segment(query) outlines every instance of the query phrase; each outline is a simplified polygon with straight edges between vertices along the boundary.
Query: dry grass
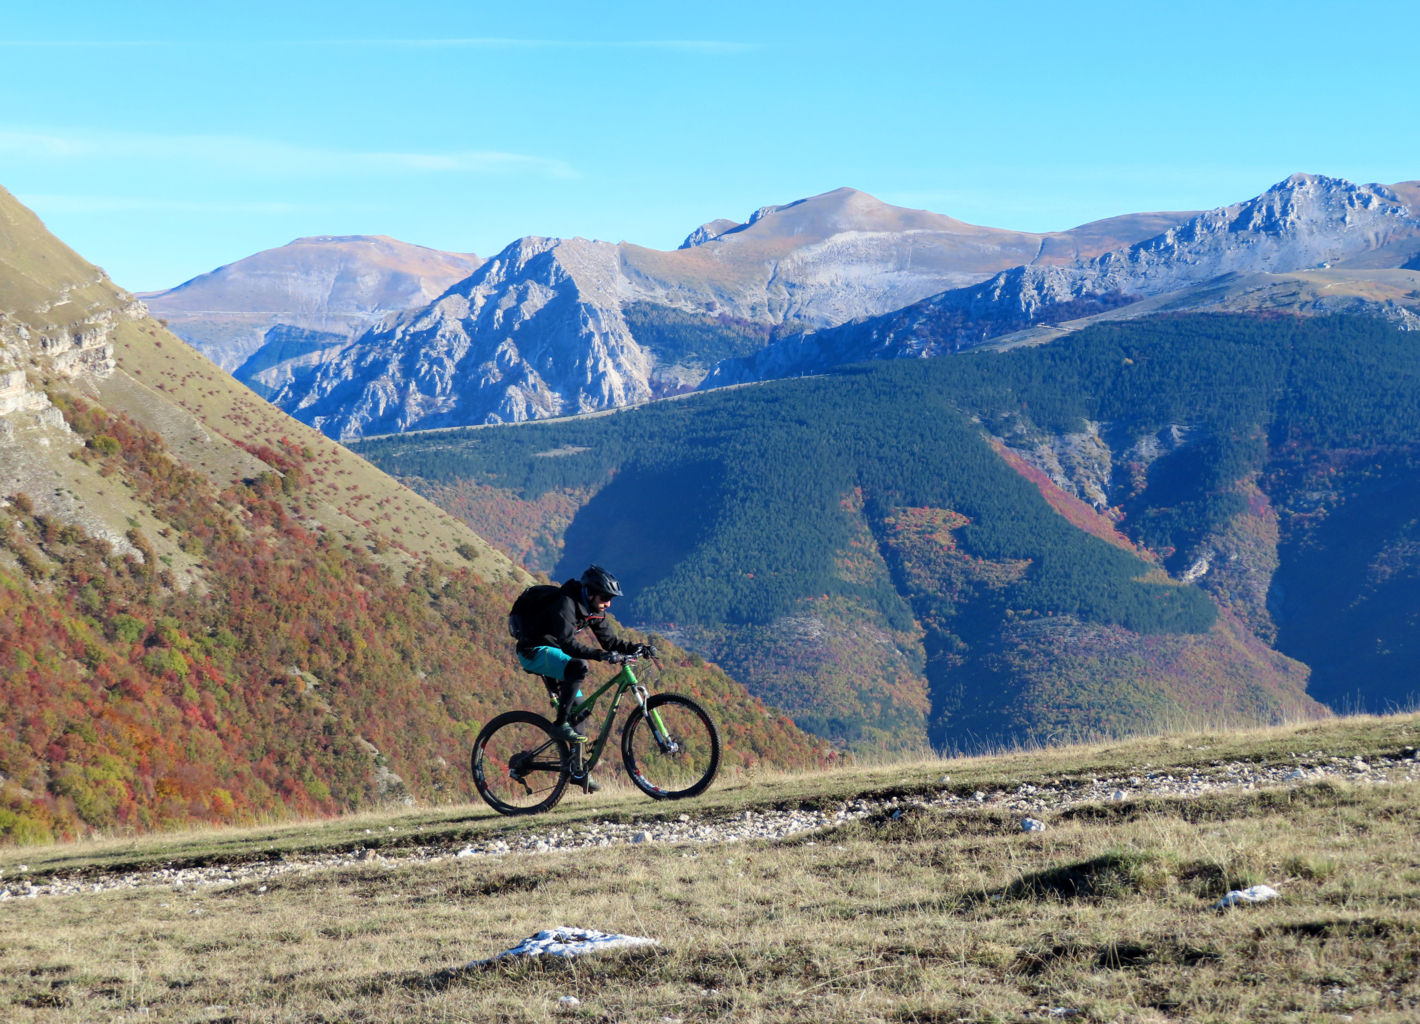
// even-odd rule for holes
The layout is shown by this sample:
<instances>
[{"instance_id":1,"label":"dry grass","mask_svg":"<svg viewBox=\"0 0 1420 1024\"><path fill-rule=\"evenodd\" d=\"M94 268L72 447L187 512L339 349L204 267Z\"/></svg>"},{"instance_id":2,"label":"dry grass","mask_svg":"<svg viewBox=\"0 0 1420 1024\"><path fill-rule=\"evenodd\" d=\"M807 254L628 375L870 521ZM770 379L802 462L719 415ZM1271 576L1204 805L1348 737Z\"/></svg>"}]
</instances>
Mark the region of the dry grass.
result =
<instances>
[{"instance_id":1,"label":"dry grass","mask_svg":"<svg viewBox=\"0 0 1420 1024\"><path fill-rule=\"evenodd\" d=\"M1229 1021L1414 1020L1420 1013L1420 823L1415 786L1322 786L1087 808L1055 816L1048 832L1027 835L1001 814L918 809L782 844L612 847L580 852L345 869L185 896L165 889L0 903L0 1016L7 1020L448 1021L868 1020L937 1022L1044 1019L1049 1009L1067 1007L1094 1021ZM664 949L561 964L461 971L460 966L558 923L654 936ZM1275 744L1341 752L1420 731L1414 716L1216 737L1204 755L1220 759L1220 745L1264 756ZM1126 753L1189 755L1192 744L1179 738L952 763L952 777L1098 771ZM719 799L747 807L776 787L784 798L821 799L852 781L847 774L733 782ZM1208 907L1226 888L1266 881L1284 893L1275 903L1217 914ZM892 780L908 786L927 765L872 769L859 793ZM585 799L562 822L591 817Z\"/></svg>"}]
</instances>

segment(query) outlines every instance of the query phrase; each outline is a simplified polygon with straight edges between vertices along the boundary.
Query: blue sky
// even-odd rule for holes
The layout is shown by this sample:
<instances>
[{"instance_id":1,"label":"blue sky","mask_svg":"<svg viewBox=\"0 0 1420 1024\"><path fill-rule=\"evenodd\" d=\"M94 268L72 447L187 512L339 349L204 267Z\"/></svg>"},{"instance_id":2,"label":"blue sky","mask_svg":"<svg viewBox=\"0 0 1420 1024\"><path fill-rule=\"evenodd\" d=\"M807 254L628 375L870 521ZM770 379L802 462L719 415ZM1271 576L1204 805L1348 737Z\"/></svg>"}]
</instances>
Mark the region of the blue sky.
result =
<instances>
[{"instance_id":1,"label":"blue sky","mask_svg":"<svg viewBox=\"0 0 1420 1024\"><path fill-rule=\"evenodd\" d=\"M37 211L57 234L131 290L157 289L304 234L386 234L433 247L490 255L522 234L579 235L670 249L700 222L849 185L888 201L1000 227L1045 231L1135 210L1206 208L1249 197L1298 169L1382 183L1420 178L1420 136L1408 116L1420 6L1370 3L739 3L365 3L53 3L8 10L0 35L0 182Z\"/></svg>"}]
</instances>

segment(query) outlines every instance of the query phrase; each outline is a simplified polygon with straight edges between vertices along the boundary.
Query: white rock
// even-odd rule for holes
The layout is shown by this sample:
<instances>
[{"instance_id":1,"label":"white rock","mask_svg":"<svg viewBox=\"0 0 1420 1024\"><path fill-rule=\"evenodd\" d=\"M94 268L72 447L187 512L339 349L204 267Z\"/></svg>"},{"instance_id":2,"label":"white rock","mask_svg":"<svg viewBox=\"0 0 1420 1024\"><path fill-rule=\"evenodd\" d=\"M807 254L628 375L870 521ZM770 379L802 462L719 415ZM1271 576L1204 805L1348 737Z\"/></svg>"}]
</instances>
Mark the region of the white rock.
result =
<instances>
[{"instance_id":1,"label":"white rock","mask_svg":"<svg viewBox=\"0 0 1420 1024\"><path fill-rule=\"evenodd\" d=\"M1214 909L1225 909L1236 905L1261 903L1279 898L1281 894L1266 884L1261 884L1242 890L1232 890L1214 904Z\"/></svg>"},{"instance_id":2,"label":"white rock","mask_svg":"<svg viewBox=\"0 0 1420 1024\"><path fill-rule=\"evenodd\" d=\"M1037 832L1044 831L1048 828L1045 823L1036 819L1027 817L1021 820L1021 827L1023 832Z\"/></svg>"},{"instance_id":3,"label":"white rock","mask_svg":"<svg viewBox=\"0 0 1420 1024\"><path fill-rule=\"evenodd\" d=\"M652 843L655 841L653 835L648 831L643 831L636 834L632 839L632 843Z\"/></svg>"},{"instance_id":4,"label":"white rock","mask_svg":"<svg viewBox=\"0 0 1420 1024\"><path fill-rule=\"evenodd\" d=\"M558 1002L563 1005L574 1006L580 1005L580 1001L577 997L569 995L566 995L559 997Z\"/></svg>"},{"instance_id":5,"label":"white rock","mask_svg":"<svg viewBox=\"0 0 1420 1024\"><path fill-rule=\"evenodd\" d=\"M596 930L559 927L540 932L524 940L520 944L489 959L472 961L470 967L488 965L507 958L548 956L571 958L608 949L659 946L659 941L651 938L605 933Z\"/></svg>"}]
</instances>

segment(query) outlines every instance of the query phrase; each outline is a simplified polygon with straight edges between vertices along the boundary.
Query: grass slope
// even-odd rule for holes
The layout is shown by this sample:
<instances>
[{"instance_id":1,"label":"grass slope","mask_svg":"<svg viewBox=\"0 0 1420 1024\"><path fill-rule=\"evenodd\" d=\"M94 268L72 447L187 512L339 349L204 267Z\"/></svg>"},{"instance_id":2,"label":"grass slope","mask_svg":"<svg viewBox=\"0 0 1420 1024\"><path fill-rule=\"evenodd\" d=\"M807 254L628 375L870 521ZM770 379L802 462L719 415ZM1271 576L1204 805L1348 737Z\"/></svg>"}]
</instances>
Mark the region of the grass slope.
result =
<instances>
[{"instance_id":1,"label":"grass slope","mask_svg":"<svg viewBox=\"0 0 1420 1024\"><path fill-rule=\"evenodd\" d=\"M986 1021L1045 1020L1058 1007L1089 1021L1322 1021L1342 1012L1384 1022L1412 1020L1419 1005L1420 924L1413 786L1327 784L1082 807L1050 818L1047 832L1026 835L1000 812L907 808L795 841L721 846L642 846L402 865L400 846L536 828L465 808L242 832L228 831L79 844L26 855L32 874L269 857L382 842L387 861L198 893L159 889L0 903L0 939L7 951L0 993L15 1021L76 1021L136 1011L178 1018L544 1021L562 1016L596 1019ZM860 796L931 794L945 766L956 786L994 792L1130 773L1214 771L1231 762L1294 765L1297 750L1337 757L1394 757L1420 735L1414 715L1238 732L1208 732L979 758L732 781L672 810L706 818L773 806L833 806ZM569 963L461 970L543 928L563 923L657 937L663 948ZM1209 908L1226 889L1260 882L1281 890L1280 901L1222 914ZM574 803L547 819L568 826L652 811L651 805L613 800L592 811ZM0 853L5 879L16 877L18 855ZM582 1000L574 1010L557 1003L564 994Z\"/></svg>"},{"instance_id":2,"label":"grass slope","mask_svg":"<svg viewBox=\"0 0 1420 1024\"><path fill-rule=\"evenodd\" d=\"M146 513L127 533L136 554L119 556L112 545L36 510L26 494L0 511L0 535L16 568L0 567L0 655L7 701L0 708L0 839L34 843L105 828L150 829L192 820L237 821L301 813L349 811L394 798L456 799L472 791L462 763L481 725L503 709L543 707L542 689L514 664L503 621L517 585L485 583L468 568L449 570L432 561L396 575L369 550L305 514L303 487L312 480L304 449L256 450L273 469L218 492L201 472L171 457L160 436L101 408L56 394L74 431L90 443L73 454L116 488L130 488ZM787 721L772 715L721 672L668 646L667 682L713 701L730 743L729 764L813 760L817 753ZM200 571L185 590L148 538L150 530L192 558Z\"/></svg>"},{"instance_id":3,"label":"grass slope","mask_svg":"<svg viewBox=\"0 0 1420 1024\"><path fill-rule=\"evenodd\" d=\"M471 791L465 763L474 734L495 713L514 707L546 708L542 687L517 668L505 627L507 606L530 577L464 525L347 451L267 405L168 332L5 193L0 196L0 366L15 365L6 382L21 401L0 418L0 762L0 843L41 843L111 829L139 832L194 822L227 823L350 811L389 801L463 799ZM719 708L732 764L817 763L825 751L715 668L668 646L666 681L701 694Z\"/></svg>"}]
</instances>

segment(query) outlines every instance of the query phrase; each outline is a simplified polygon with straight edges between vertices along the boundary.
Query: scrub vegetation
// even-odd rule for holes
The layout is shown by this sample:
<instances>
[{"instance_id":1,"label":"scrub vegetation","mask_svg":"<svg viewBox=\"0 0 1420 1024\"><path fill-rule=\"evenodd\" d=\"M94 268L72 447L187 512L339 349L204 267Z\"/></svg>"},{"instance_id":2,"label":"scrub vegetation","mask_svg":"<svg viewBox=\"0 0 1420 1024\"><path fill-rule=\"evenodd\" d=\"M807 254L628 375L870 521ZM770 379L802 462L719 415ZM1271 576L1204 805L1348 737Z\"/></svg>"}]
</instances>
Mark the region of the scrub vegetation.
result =
<instances>
[{"instance_id":1,"label":"scrub vegetation","mask_svg":"<svg viewBox=\"0 0 1420 1024\"><path fill-rule=\"evenodd\" d=\"M6 687L0 709L0 843L34 844L114 829L135 832L196 822L233 823L363 809L390 800L460 801L472 793L465 759L482 724L503 710L547 708L542 686L517 667L504 624L517 584L483 582L469 569L416 560L408 573L396 574L375 550L306 516L309 451L290 445L251 447L268 470L223 490L170 454L160 436L79 397L56 391L52 396L86 445L74 452L115 488L129 488L145 512L131 521L126 550L35 511L29 495L13 494L0 512L0 668ZM661 683L709 702L728 742L727 765L747 767L767 760L787 766L816 763L825 752L718 670L668 645ZM201 578L183 590L150 538L161 535L202 565Z\"/></svg>"}]
</instances>

